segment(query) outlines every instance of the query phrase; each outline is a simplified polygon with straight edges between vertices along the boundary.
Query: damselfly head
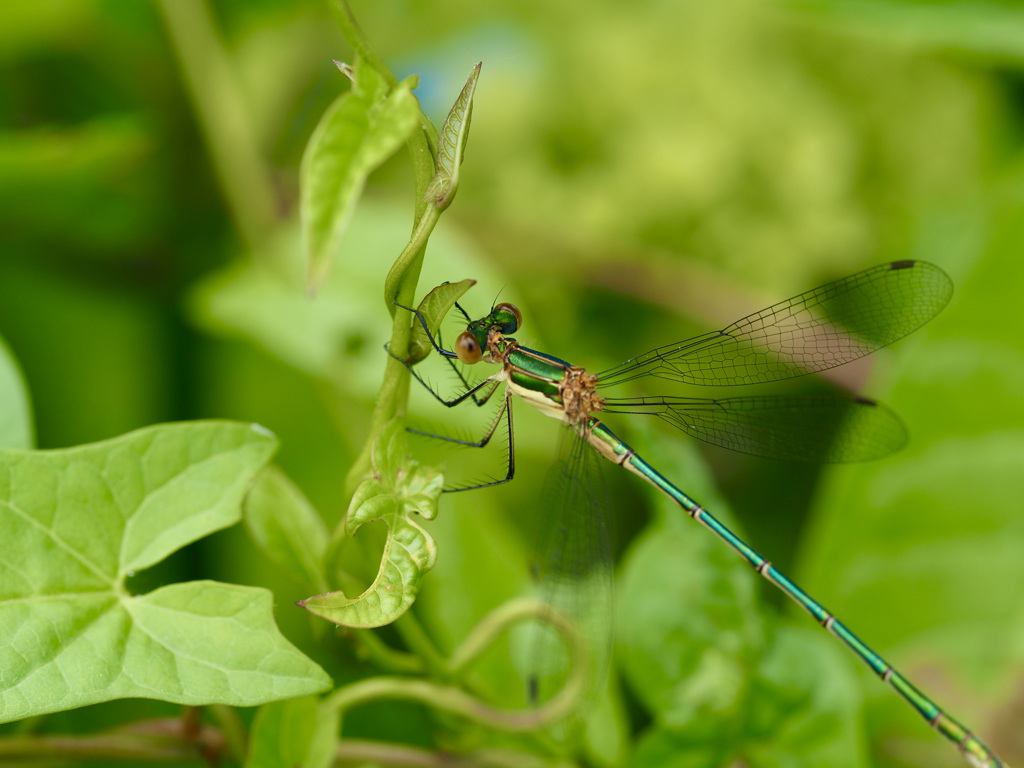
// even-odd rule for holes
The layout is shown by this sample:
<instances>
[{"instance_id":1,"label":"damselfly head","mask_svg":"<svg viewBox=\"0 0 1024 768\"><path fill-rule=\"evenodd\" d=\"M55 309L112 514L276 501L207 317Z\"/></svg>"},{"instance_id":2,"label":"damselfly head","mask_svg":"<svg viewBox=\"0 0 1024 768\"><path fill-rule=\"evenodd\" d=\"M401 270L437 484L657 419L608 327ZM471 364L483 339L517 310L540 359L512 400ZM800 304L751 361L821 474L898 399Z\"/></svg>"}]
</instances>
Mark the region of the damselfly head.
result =
<instances>
[{"instance_id":1,"label":"damselfly head","mask_svg":"<svg viewBox=\"0 0 1024 768\"><path fill-rule=\"evenodd\" d=\"M508 334L515 333L522 325L522 316L520 310L514 305L510 303L501 303L494 307L491 312L494 324L498 326L502 334Z\"/></svg>"},{"instance_id":2,"label":"damselfly head","mask_svg":"<svg viewBox=\"0 0 1024 768\"><path fill-rule=\"evenodd\" d=\"M518 308L509 303L502 303L495 306L488 315L478 320L470 322L458 337L455 344L455 354L461 362L471 365L484 359L485 349L493 353L492 344L503 336L516 332L522 325L522 315ZM486 362L497 362L488 356Z\"/></svg>"}]
</instances>

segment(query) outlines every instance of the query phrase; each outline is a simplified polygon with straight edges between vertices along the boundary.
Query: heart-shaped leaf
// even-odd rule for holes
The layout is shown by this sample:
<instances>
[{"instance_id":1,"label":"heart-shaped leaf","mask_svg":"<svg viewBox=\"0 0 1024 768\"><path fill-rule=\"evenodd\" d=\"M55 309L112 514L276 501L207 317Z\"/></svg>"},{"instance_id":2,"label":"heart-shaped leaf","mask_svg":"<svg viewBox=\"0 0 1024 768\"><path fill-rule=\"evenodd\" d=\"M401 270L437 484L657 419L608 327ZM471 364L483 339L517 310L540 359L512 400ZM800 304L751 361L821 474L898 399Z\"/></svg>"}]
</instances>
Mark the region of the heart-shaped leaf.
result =
<instances>
[{"instance_id":1,"label":"heart-shaped leaf","mask_svg":"<svg viewBox=\"0 0 1024 768\"><path fill-rule=\"evenodd\" d=\"M53 451L0 451L0 528L6 536L0 562L0 722L126 697L156 698L186 704L222 703L245 706L322 690L331 683L324 672L289 644L274 625L269 591L205 581L171 585L142 596L130 596L123 582L133 572L155 564L184 545L241 519L241 501L253 478L276 449L277 440L260 426L227 422L198 422L151 427L100 443Z\"/></svg>"}]
</instances>

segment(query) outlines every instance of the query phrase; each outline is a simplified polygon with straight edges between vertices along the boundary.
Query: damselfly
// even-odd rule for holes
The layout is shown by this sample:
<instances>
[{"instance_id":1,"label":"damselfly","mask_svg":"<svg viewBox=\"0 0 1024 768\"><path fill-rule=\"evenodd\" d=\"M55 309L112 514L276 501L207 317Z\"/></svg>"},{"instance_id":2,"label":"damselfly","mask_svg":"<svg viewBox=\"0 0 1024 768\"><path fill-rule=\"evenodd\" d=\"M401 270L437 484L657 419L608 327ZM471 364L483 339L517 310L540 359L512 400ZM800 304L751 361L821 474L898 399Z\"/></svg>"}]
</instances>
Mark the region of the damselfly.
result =
<instances>
[{"instance_id":1,"label":"damselfly","mask_svg":"<svg viewBox=\"0 0 1024 768\"><path fill-rule=\"evenodd\" d=\"M926 696L814 599L623 442L598 418L598 414L652 414L699 440L750 454L793 460L850 461L878 458L898 449L906 439L903 425L893 412L869 399L854 395L763 396L710 399L663 396L616 398L603 396L609 387L645 377L702 386L760 384L826 370L856 360L897 340L925 324L947 304L952 292L951 280L940 268L926 262L906 260L878 266L827 284L747 316L721 330L657 348L598 374L522 345L511 336L523 325L520 311L510 303L499 303L483 318L468 321L451 351L438 346L422 316L413 309L435 349L445 358L471 365L482 362L501 366L496 373L451 400L438 395L407 362L410 372L444 405L452 407L472 398L481 405L504 383L504 399L484 439L470 444L485 445L505 415L511 445L506 477L480 485L496 485L513 479L515 457L512 448L512 395L561 422L604 457L649 482L748 561L758 573L793 599L873 670L942 735L954 743L972 765L995 768L1005 765L988 746Z\"/></svg>"}]
</instances>

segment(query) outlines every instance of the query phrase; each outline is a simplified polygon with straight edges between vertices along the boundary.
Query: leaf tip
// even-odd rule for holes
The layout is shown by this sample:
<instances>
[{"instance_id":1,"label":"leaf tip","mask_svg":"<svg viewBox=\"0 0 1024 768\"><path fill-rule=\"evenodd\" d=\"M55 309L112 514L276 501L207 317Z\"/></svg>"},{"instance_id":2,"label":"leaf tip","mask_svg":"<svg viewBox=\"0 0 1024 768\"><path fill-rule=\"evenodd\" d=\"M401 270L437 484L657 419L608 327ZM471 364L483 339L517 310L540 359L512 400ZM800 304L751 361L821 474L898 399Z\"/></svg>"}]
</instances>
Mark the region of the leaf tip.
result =
<instances>
[{"instance_id":1,"label":"leaf tip","mask_svg":"<svg viewBox=\"0 0 1024 768\"><path fill-rule=\"evenodd\" d=\"M254 432L264 437L276 439L276 435L268 428L258 423L254 422L250 424L250 429Z\"/></svg>"},{"instance_id":2,"label":"leaf tip","mask_svg":"<svg viewBox=\"0 0 1024 768\"><path fill-rule=\"evenodd\" d=\"M321 259L311 256L307 258L307 270L305 292L307 298L312 299L316 297L325 283L331 267L331 261L328 259Z\"/></svg>"},{"instance_id":3,"label":"leaf tip","mask_svg":"<svg viewBox=\"0 0 1024 768\"><path fill-rule=\"evenodd\" d=\"M353 83L355 82L355 74L352 66L338 60L333 60L333 62L338 69Z\"/></svg>"}]
</instances>

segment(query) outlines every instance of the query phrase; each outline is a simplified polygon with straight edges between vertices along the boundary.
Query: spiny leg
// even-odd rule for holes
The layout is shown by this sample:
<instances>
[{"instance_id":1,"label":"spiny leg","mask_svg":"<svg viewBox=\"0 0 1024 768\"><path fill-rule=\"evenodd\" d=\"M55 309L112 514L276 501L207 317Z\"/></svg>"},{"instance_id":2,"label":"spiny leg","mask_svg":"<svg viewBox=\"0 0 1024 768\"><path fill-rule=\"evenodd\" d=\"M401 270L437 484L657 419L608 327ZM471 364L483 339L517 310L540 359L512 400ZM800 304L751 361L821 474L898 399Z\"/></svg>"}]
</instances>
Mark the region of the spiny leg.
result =
<instances>
[{"instance_id":1,"label":"spiny leg","mask_svg":"<svg viewBox=\"0 0 1024 768\"><path fill-rule=\"evenodd\" d=\"M467 323L467 324L473 321L468 314L461 306L458 302L454 302L454 306L463 316Z\"/></svg>"},{"instance_id":2,"label":"spiny leg","mask_svg":"<svg viewBox=\"0 0 1024 768\"><path fill-rule=\"evenodd\" d=\"M504 401L497 412L495 417L485 434L480 440L465 440L451 436L428 432L410 427L406 427L408 432L434 439L470 447L481 448L485 447L493 435L502 416L510 407L509 398L506 394ZM494 382L495 386L487 395L489 398L500 382Z\"/></svg>"},{"instance_id":3,"label":"spiny leg","mask_svg":"<svg viewBox=\"0 0 1024 768\"><path fill-rule=\"evenodd\" d=\"M508 462L506 476L501 479L455 488L446 488L443 492L458 492L494 486L506 483L513 479L515 467L514 454L514 436L512 418L511 393L506 389L503 403L484 436L478 441L469 441L410 428L406 430L412 433L427 437L470 447L481 448L486 446L494 434L503 414L506 416L508 439ZM493 388L487 397L494 392Z\"/></svg>"},{"instance_id":4,"label":"spiny leg","mask_svg":"<svg viewBox=\"0 0 1024 768\"><path fill-rule=\"evenodd\" d=\"M458 378L464 388L468 391L472 386L466 378L460 368L456 363L455 358L442 355L443 358ZM474 393L471 398L474 403L478 406L482 406L487 402L494 390L493 389L480 399ZM436 343L434 345L436 349L443 349L440 328L437 334ZM463 315L469 324L470 319L463 309L456 302L455 306ZM432 343L436 340L431 339Z\"/></svg>"},{"instance_id":5,"label":"spiny leg","mask_svg":"<svg viewBox=\"0 0 1024 768\"><path fill-rule=\"evenodd\" d=\"M391 352L386 343L383 348L390 356L400 362L419 383L425 389L439 402L443 405L450 408L458 405L470 398L478 405L484 405L497 387L493 386L483 398L478 400L474 395L486 386L498 384L492 379L488 378L471 387L460 395L450 400L444 398L423 379L419 375L409 362Z\"/></svg>"},{"instance_id":6,"label":"spiny leg","mask_svg":"<svg viewBox=\"0 0 1024 768\"><path fill-rule=\"evenodd\" d=\"M395 300L394 305L398 307L414 314L419 321L431 344L438 353L447 358L454 358L458 356L455 353L444 349L438 345L425 320L421 312L417 309L410 307L404 305Z\"/></svg>"},{"instance_id":7,"label":"spiny leg","mask_svg":"<svg viewBox=\"0 0 1024 768\"><path fill-rule=\"evenodd\" d=\"M463 375L461 371L456 364L454 360L446 357L445 360L456 374L463 385L470 392L472 401L479 407L487 403L490 397L497 387L498 382L494 382L495 386L479 399L476 395L475 391Z\"/></svg>"},{"instance_id":8,"label":"spiny leg","mask_svg":"<svg viewBox=\"0 0 1024 768\"><path fill-rule=\"evenodd\" d=\"M480 390L485 382L475 386L471 386L454 362L457 357L454 353L441 347L436 341L420 311L394 301L395 306L413 313L419 321L433 348L447 361L467 391L453 400L446 400L416 373L412 365L406 360L392 353L388 344L384 345L385 351L392 357L402 363L414 378L437 400L447 407L454 407L470 397L478 407L486 403L493 392L493 388L482 398L478 398L475 393ZM465 311L456 304L460 312L465 315Z\"/></svg>"},{"instance_id":9,"label":"spiny leg","mask_svg":"<svg viewBox=\"0 0 1024 768\"><path fill-rule=\"evenodd\" d=\"M446 359L468 390L451 400L446 400L426 382L419 375L408 361L396 355L385 345L387 353L404 365L409 372L434 398L447 407L455 407L470 397L477 406L486 404L497 389L500 382L489 378L474 386L470 386L454 363L455 354L439 346L419 311L395 301L395 305L413 313L418 319L434 349ZM468 441L418 430L406 427L409 432L432 438L473 447L485 447L493 435L501 418L503 412L506 416L508 435L508 467L506 475L503 479L458 488L444 489L445 493L477 489L507 483L514 477L514 438L510 394L506 388L504 400L495 418L484 437L478 441ZM479 399L475 394L484 388L491 385ZM456 304L458 309L468 320L468 316L462 308Z\"/></svg>"}]
</instances>

